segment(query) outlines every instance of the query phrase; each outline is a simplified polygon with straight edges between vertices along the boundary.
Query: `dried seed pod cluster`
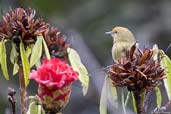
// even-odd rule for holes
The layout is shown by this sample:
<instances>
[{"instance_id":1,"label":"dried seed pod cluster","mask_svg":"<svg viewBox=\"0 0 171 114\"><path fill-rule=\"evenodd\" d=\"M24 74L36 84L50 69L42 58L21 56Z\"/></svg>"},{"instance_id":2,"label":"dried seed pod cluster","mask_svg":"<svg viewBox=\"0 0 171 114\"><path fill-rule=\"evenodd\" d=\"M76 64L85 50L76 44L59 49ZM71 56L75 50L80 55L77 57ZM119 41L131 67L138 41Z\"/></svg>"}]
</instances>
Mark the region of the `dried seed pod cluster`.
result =
<instances>
[{"instance_id":1,"label":"dried seed pod cluster","mask_svg":"<svg viewBox=\"0 0 171 114\"><path fill-rule=\"evenodd\" d=\"M51 54L52 55L59 58L63 58L67 57L67 49L69 46L70 45L66 43L66 37L57 30L57 28L51 27L51 29L47 29L43 34L44 37L48 47Z\"/></svg>"},{"instance_id":2,"label":"dried seed pod cluster","mask_svg":"<svg viewBox=\"0 0 171 114\"><path fill-rule=\"evenodd\" d=\"M15 10L11 10L3 16L3 20L1 21L0 22L0 39L4 38L12 40L17 42L19 37L22 38L23 43L27 45L27 44L34 43L36 39L36 36L40 35L43 32L47 29L48 29L48 24L43 21L43 19L35 19L35 10L33 10L30 8L25 9L21 8L16 8Z\"/></svg>"},{"instance_id":3,"label":"dried seed pod cluster","mask_svg":"<svg viewBox=\"0 0 171 114\"><path fill-rule=\"evenodd\" d=\"M37 39L37 36L42 35L43 35L46 42L50 51L50 54L55 56L57 57L61 57L61 58L67 55L67 47L70 45L66 44L66 40L65 36L60 33L57 29L52 27L50 30L49 24L44 21L43 19L39 18L35 18L35 15L36 13L34 9L29 8L23 9L25 8L17 8L9 11L4 15L2 20L0 20L0 41L4 40L4 39L13 41L16 45L17 46L19 46L21 39L25 46L26 47L30 45L30 44L34 44ZM65 52L66 53L61 53L61 52ZM60 55L59 53L60 51Z\"/></svg>"},{"instance_id":4,"label":"dried seed pod cluster","mask_svg":"<svg viewBox=\"0 0 171 114\"><path fill-rule=\"evenodd\" d=\"M127 87L129 91L142 91L146 89L149 90L150 90L152 89L160 83L158 82L164 78L165 78L164 73L164 68L163 70L159 62L154 60L153 57L153 51L148 48L147 48L143 51L142 51L139 49L137 49L136 45L133 45L129 52L127 53L126 57L116 60L114 65L113 65L107 70L108 75L112 80L113 85L116 86L122 87L125 86Z\"/></svg>"}]
</instances>

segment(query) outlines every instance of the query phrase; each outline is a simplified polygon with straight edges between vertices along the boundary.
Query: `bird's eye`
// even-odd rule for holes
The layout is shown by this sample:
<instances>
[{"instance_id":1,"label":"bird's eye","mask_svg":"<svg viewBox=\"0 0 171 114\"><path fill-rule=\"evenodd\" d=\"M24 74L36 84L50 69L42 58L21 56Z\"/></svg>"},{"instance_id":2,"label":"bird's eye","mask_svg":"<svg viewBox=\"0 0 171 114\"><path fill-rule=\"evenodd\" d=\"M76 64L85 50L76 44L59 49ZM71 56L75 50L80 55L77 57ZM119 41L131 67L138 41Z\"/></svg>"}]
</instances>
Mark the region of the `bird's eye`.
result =
<instances>
[{"instance_id":1,"label":"bird's eye","mask_svg":"<svg viewBox=\"0 0 171 114\"><path fill-rule=\"evenodd\" d=\"M117 31L113 32L116 34L117 34Z\"/></svg>"}]
</instances>

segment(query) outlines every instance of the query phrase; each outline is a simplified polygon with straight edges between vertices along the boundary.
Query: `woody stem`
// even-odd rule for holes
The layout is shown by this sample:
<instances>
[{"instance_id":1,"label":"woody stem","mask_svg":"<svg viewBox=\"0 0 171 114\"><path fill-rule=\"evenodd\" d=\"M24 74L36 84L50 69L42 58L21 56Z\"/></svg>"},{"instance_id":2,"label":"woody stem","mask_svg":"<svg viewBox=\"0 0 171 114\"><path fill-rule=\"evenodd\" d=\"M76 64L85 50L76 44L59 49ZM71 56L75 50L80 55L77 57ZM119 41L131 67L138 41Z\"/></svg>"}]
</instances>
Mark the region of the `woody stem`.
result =
<instances>
[{"instance_id":1,"label":"woody stem","mask_svg":"<svg viewBox=\"0 0 171 114\"><path fill-rule=\"evenodd\" d=\"M26 114L26 88L24 80L24 77L22 65L20 65L19 70L19 80L20 90L21 104L21 114Z\"/></svg>"},{"instance_id":2,"label":"woody stem","mask_svg":"<svg viewBox=\"0 0 171 114\"><path fill-rule=\"evenodd\" d=\"M143 100L141 94L141 92L137 91L132 92L134 93L134 97L136 102L137 114L145 114L144 109L144 105Z\"/></svg>"}]
</instances>

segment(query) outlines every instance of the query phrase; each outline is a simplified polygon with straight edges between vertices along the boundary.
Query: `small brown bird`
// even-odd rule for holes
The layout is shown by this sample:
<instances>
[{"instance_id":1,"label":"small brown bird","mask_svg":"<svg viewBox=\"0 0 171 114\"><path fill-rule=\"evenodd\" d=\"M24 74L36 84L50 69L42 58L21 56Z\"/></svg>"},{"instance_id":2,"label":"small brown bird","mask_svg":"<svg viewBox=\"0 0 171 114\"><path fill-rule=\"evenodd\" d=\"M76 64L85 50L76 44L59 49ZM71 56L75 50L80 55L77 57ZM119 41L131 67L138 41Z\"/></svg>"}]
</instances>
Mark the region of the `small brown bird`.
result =
<instances>
[{"instance_id":1,"label":"small brown bird","mask_svg":"<svg viewBox=\"0 0 171 114\"><path fill-rule=\"evenodd\" d=\"M124 57L126 54L126 53L136 41L135 40L134 36L132 32L126 28L122 27L115 27L111 30L113 31L106 32L106 34L110 34L113 38L113 42L112 53L113 60Z\"/></svg>"}]
</instances>

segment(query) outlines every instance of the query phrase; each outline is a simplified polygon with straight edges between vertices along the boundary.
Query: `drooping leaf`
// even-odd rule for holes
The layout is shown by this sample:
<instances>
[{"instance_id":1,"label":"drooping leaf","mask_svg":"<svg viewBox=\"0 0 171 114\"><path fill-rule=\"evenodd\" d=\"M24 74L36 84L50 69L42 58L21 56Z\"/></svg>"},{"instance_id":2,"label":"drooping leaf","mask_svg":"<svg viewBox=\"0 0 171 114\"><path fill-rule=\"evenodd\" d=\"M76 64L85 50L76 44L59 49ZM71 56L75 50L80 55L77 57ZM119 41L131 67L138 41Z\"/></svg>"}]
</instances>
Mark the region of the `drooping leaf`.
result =
<instances>
[{"instance_id":1,"label":"drooping leaf","mask_svg":"<svg viewBox=\"0 0 171 114\"><path fill-rule=\"evenodd\" d=\"M160 108L161 107L162 99L161 92L159 88L160 87L156 87L156 98L157 108ZM156 44L154 45L153 46L153 56L154 54L153 58L154 60L158 60L159 58L158 59L159 50L157 44ZM160 53L161 53L161 52L160 51Z\"/></svg>"},{"instance_id":2,"label":"drooping leaf","mask_svg":"<svg viewBox=\"0 0 171 114\"><path fill-rule=\"evenodd\" d=\"M69 60L74 70L78 72L79 73L79 77L78 77L82 85L83 89L83 94L85 95L87 93L89 82L89 77L88 72L84 65L82 63L80 58L78 54L74 49L70 48L68 50L69 55L68 53Z\"/></svg>"},{"instance_id":3,"label":"drooping leaf","mask_svg":"<svg viewBox=\"0 0 171 114\"><path fill-rule=\"evenodd\" d=\"M13 65L15 62L17 62L18 54L18 52L17 52L15 44L12 42L12 46L10 56L10 60Z\"/></svg>"},{"instance_id":4,"label":"drooping leaf","mask_svg":"<svg viewBox=\"0 0 171 114\"><path fill-rule=\"evenodd\" d=\"M44 47L45 54L47 59L49 59L52 58L50 56L49 50L48 48L45 41L44 38L43 38L43 47ZM43 37L43 36L42 36Z\"/></svg>"},{"instance_id":5,"label":"drooping leaf","mask_svg":"<svg viewBox=\"0 0 171 114\"><path fill-rule=\"evenodd\" d=\"M137 113L136 102L133 92L131 92L132 98L132 102L133 108L135 113Z\"/></svg>"},{"instance_id":6,"label":"drooping leaf","mask_svg":"<svg viewBox=\"0 0 171 114\"><path fill-rule=\"evenodd\" d=\"M32 51L31 47L27 47L26 50L26 54L28 58L29 58Z\"/></svg>"},{"instance_id":7,"label":"drooping leaf","mask_svg":"<svg viewBox=\"0 0 171 114\"><path fill-rule=\"evenodd\" d=\"M19 69L19 65L15 62L13 66L13 75L17 74Z\"/></svg>"},{"instance_id":8,"label":"drooping leaf","mask_svg":"<svg viewBox=\"0 0 171 114\"><path fill-rule=\"evenodd\" d=\"M117 100L118 100L116 87L112 86L111 79L106 76L105 81L104 79L104 83L102 89L100 101L100 105L99 110L100 110L100 114L107 114L107 103L109 102L112 107L117 109L118 108L118 104Z\"/></svg>"},{"instance_id":9,"label":"drooping leaf","mask_svg":"<svg viewBox=\"0 0 171 114\"><path fill-rule=\"evenodd\" d=\"M29 105L29 107L27 113L28 114L38 114L38 105L37 106L35 102L31 102ZM39 113L40 114L41 114L41 112Z\"/></svg>"},{"instance_id":10,"label":"drooping leaf","mask_svg":"<svg viewBox=\"0 0 171 114\"><path fill-rule=\"evenodd\" d=\"M19 67L17 63L18 61L18 52L17 52L15 44L12 42L12 46L10 56L10 60L13 65L13 75L15 75L18 71Z\"/></svg>"},{"instance_id":11,"label":"drooping leaf","mask_svg":"<svg viewBox=\"0 0 171 114\"><path fill-rule=\"evenodd\" d=\"M127 106L129 98L130 98L130 91L128 91L125 102L125 108Z\"/></svg>"},{"instance_id":12,"label":"drooping leaf","mask_svg":"<svg viewBox=\"0 0 171 114\"><path fill-rule=\"evenodd\" d=\"M159 50L159 55L161 58L161 64L164 69L165 75L168 77L164 79L164 85L167 92L167 95L169 99L170 102L171 100L171 61L169 57L161 50Z\"/></svg>"},{"instance_id":13,"label":"drooping leaf","mask_svg":"<svg viewBox=\"0 0 171 114\"><path fill-rule=\"evenodd\" d=\"M124 113L125 114L126 114L125 102L124 97L124 88L121 88L121 98L122 106Z\"/></svg>"},{"instance_id":14,"label":"drooping leaf","mask_svg":"<svg viewBox=\"0 0 171 114\"><path fill-rule=\"evenodd\" d=\"M100 101L100 106L99 109L100 107L99 111L100 109L100 114L107 114L107 80L105 77L104 83L102 89Z\"/></svg>"},{"instance_id":15,"label":"drooping leaf","mask_svg":"<svg viewBox=\"0 0 171 114\"><path fill-rule=\"evenodd\" d=\"M6 50L5 43L3 39L0 43L0 55L1 53L0 58L1 66L2 72L6 80L9 80L9 76L7 66L6 52Z\"/></svg>"},{"instance_id":16,"label":"drooping leaf","mask_svg":"<svg viewBox=\"0 0 171 114\"><path fill-rule=\"evenodd\" d=\"M107 78L107 84L108 82L107 87L107 92L108 94L107 95L108 101L110 104L111 105L113 106L111 107L118 108L118 97L116 87L112 85L112 80L109 78Z\"/></svg>"},{"instance_id":17,"label":"drooping leaf","mask_svg":"<svg viewBox=\"0 0 171 114\"><path fill-rule=\"evenodd\" d=\"M39 59L35 65L37 69L40 65L41 67L41 63Z\"/></svg>"},{"instance_id":18,"label":"drooping leaf","mask_svg":"<svg viewBox=\"0 0 171 114\"><path fill-rule=\"evenodd\" d=\"M42 54L42 43L43 37L42 36L38 36L37 39L37 40L32 50L30 61L30 67L33 67L37 62L40 58Z\"/></svg>"},{"instance_id":19,"label":"drooping leaf","mask_svg":"<svg viewBox=\"0 0 171 114\"><path fill-rule=\"evenodd\" d=\"M21 40L20 45L20 51L22 63L23 68L24 76L25 85L27 86L29 82L29 78L30 68L29 62L27 56L24 46L23 42Z\"/></svg>"},{"instance_id":20,"label":"drooping leaf","mask_svg":"<svg viewBox=\"0 0 171 114\"><path fill-rule=\"evenodd\" d=\"M161 107L162 99L161 92L159 88L160 87L156 87L156 98L157 108L160 108Z\"/></svg>"},{"instance_id":21,"label":"drooping leaf","mask_svg":"<svg viewBox=\"0 0 171 114\"><path fill-rule=\"evenodd\" d=\"M28 110L26 114L41 114L42 110L42 106L37 104L37 102L33 99L30 100L30 101Z\"/></svg>"}]
</instances>

